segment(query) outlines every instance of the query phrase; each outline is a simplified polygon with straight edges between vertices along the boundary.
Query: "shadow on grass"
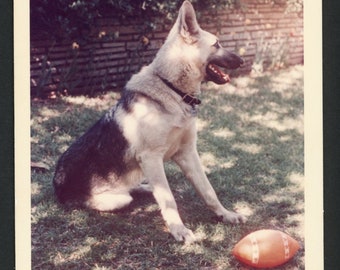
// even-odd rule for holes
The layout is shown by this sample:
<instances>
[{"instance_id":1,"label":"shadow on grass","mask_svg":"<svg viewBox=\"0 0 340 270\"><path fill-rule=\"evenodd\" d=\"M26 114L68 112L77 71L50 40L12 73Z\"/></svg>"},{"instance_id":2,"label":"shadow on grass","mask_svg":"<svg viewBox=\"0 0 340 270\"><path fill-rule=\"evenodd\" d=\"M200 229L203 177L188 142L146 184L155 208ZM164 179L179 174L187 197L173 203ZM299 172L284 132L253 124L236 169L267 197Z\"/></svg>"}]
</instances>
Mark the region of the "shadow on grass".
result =
<instances>
[{"instance_id":1,"label":"shadow on grass","mask_svg":"<svg viewBox=\"0 0 340 270\"><path fill-rule=\"evenodd\" d=\"M102 111L115 103L116 96L108 95L96 99L70 98L53 102L32 102L32 160L45 162L52 168L44 173L32 172L32 264L34 269L239 269L243 267L230 255L231 248L247 233L264 228L275 228L289 233L303 244L304 186L303 81L303 67L295 67L287 70L265 75L257 78L239 78L234 80L234 84L221 87L206 85L207 91L202 94L203 103L198 113L198 147L206 172L222 203L228 208L236 210L248 216L248 223L237 226L221 224L205 206L178 169L171 163L166 165L166 172L183 220L195 233L200 240L193 245L183 246L175 242L168 233L154 200L150 194L134 194L134 201L125 209L112 213L101 213L84 209L62 208L55 201L51 185L55 161L73 140L80 135L102 115ZM277 269L304 269L303 247L291 262Z\"/></svg>"}]
</instances>

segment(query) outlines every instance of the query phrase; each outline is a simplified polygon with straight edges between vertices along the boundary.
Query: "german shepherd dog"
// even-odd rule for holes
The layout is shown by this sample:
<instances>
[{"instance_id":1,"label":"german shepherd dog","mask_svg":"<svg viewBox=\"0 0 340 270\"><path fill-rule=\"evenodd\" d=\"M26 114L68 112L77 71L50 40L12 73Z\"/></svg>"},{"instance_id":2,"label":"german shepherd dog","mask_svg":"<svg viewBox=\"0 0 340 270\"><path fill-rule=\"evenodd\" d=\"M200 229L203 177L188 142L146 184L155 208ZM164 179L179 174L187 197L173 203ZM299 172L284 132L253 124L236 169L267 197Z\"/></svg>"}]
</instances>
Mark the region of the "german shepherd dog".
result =
<instances>
[{"instance_id":1,"label":"german shepherd dog","mask_svg":"<svg viewBox=\"0 0 340 270\"><path fill-rule=\"evenodd\" d=\"M200 86L202 81L212 81L218 84L225 84L231 80L220 68L236 69L244 63L239 56L223 49L216 36L201 29L197 21L194 9L189 1L184 1L179 11L178 17L165 42L158 52L152 63L144 67L129 80L118 103L111 109L83 135L69 147L59 159L53 181L55 192L59 202L76 201L90 208L102 211L111 211L128 205L132 200L130 193L147 182L149 187L143 186L151 191L160 208L163 217L173 237L179 241L191 242L195 240L193 232L184 225L181 219L164 170L164 161L173 160L180 168L209 208L225 222L238 223L246 221L242 215L229 211L222 206L203 170L196 147L196 108L201 102L197 97L200 93Z\"/></svg>"}]
</instances>

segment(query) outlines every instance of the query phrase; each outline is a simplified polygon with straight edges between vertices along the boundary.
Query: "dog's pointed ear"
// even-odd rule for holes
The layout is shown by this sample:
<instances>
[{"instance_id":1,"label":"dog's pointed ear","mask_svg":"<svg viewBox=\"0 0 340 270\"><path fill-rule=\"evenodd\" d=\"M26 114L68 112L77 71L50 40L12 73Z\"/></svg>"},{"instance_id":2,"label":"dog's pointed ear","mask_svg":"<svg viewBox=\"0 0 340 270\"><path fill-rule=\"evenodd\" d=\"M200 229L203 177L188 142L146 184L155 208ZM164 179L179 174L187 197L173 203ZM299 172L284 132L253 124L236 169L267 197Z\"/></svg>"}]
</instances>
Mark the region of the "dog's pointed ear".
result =
<instances>
[{"instance_id":1,"label":"dog's pointed ear","mask_svg":"<svg viewBox=\"0 0 340 270\"><path fill-rule=\"evenodd\" d=\"M199 30L200 28L197 21L196 16L194 9L192 5L189 1L184 1L179 11L179 32L180 34L187 43L194 43L198 40Z\"/></svg>"}]
</instances>

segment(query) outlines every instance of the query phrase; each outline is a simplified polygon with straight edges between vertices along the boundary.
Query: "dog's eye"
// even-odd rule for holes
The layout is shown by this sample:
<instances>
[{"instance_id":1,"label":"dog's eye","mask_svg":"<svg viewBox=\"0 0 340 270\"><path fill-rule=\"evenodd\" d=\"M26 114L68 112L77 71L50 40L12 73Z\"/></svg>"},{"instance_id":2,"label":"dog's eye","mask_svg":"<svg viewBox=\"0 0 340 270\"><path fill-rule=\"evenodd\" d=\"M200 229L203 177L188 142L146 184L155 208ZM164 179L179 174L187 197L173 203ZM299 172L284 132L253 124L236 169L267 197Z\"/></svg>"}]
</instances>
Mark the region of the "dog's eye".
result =
<instances>
[{"instance_id":1,"label":"dog's eye","mask_svg":"<svg viewBox=\"0 0 340 270\"><path fill-rule=\"evenodd\" d=\"M221 48L221 46L218 40L212 45L212 46L216 48L217 49Z\"/></svg>"}]
</instances>

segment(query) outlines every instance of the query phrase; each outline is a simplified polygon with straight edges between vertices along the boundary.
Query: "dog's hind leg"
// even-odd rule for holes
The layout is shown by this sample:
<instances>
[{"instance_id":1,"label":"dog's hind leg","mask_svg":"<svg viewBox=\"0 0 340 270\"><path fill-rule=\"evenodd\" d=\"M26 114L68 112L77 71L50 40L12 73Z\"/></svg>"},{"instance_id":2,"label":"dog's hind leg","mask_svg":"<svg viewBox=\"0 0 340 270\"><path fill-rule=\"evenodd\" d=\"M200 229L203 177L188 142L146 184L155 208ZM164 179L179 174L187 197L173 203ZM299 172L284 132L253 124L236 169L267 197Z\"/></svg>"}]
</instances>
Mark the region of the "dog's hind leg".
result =
<instances>
[{"instance_id":1,"label":"dog's hind leg","mask_svg":"<svg viewBox=\"0 0 340 270\"><path fill-rule=\"evenodd\" d=\"M119 209L124 207L130 204L133 199L129 193L128 192L124 193L125 192L119 193L115 193L111 191L107 191L99 194L92 195L90 199L86 202L86 206L93 209L101 211L111 211Z\"/></svg>"},{"instance_id":2,"label":"dog's hind leg","mask_svg":"<svg viewBox=\"0 0 340 270\"><path fill-rule=\"evenodd\" d=\"M131 192L144 193L152 193L153 191L153 189L149 182L146 179L144 180L139 184L131 190Z\"/></svg>"}]
</instances>

